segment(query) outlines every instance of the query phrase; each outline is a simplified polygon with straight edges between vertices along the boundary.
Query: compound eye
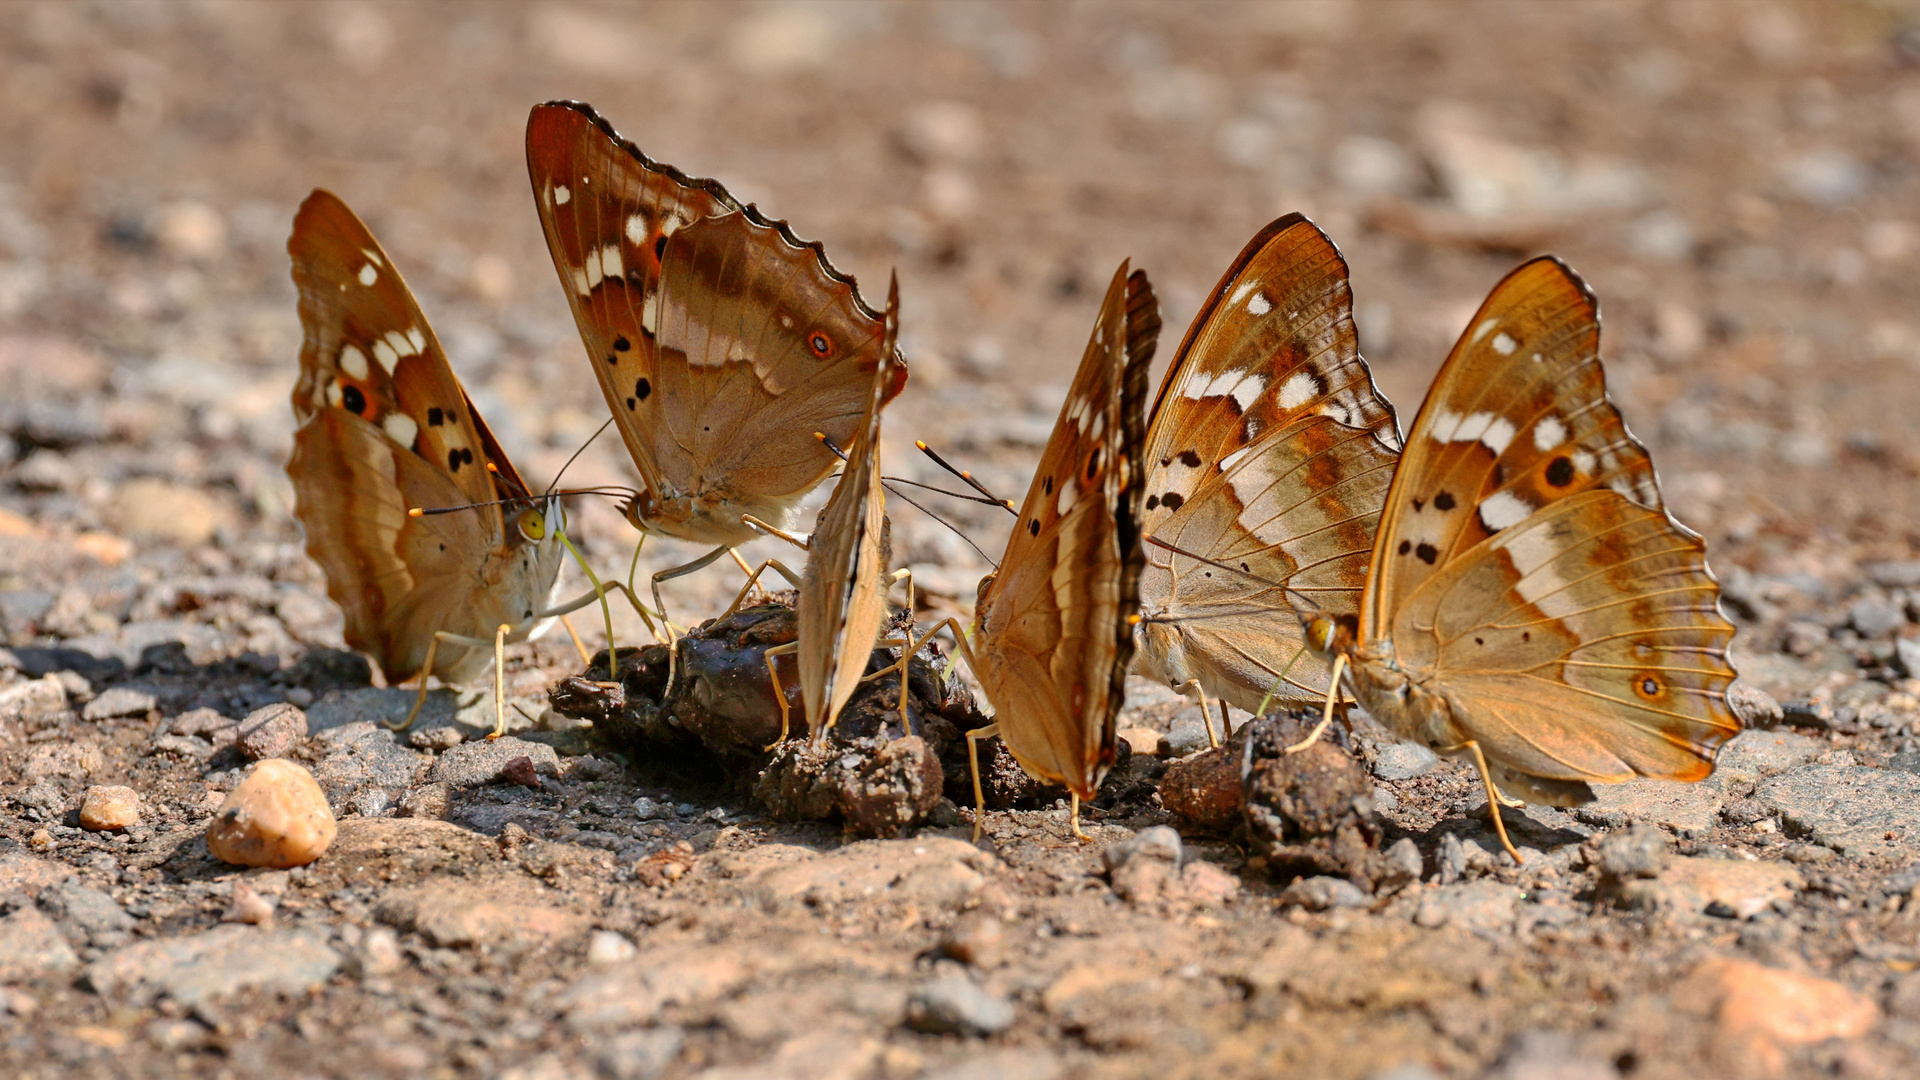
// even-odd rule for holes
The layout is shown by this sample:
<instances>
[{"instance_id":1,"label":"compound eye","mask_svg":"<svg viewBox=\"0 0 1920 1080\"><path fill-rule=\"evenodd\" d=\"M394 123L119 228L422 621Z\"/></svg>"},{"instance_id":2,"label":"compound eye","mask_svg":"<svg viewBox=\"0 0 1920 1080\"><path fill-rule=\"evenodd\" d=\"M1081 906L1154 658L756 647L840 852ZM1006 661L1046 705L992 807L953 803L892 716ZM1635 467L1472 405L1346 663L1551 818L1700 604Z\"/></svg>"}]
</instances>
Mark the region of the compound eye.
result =
<instances>
[{"instance_id":1,"label":"compound eye","mask_svg":"<svg viewBox=\"0 0 1920 1080\"><path fill-rule=\"evenodd\" d=\"M1305 629L1306 643L1312 651L1325 653L1329 648L1334 627L1333 621L1323 616L1317 616L1309 621Z\"/></svg>"},{"instance_id":2,"label":"compound eye","mask_svg":"<svg viewBox=\"0 0 1920 1080\"><path fill-rule=\"evenodd\" d=\"M545 538L547 531L547 523L544 515L537 509L529 508L521 512L518 521L518 527L523 537L534 542Z\"/></svg>"}]
</instances>

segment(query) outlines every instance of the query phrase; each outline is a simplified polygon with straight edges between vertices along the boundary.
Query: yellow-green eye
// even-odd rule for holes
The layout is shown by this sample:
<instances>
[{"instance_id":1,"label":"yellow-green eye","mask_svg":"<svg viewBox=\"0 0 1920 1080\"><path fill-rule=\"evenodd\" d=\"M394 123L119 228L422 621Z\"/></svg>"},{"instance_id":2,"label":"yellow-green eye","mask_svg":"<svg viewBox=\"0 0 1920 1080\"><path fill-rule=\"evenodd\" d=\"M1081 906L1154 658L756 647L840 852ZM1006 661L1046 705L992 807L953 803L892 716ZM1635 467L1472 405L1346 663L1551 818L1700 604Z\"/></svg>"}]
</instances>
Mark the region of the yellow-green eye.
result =
<instances>
[{"instance_id":1,"label":"yellow-green eye","mask_svg":"<svg viewBox=\"0 0 1920 1080\"><path fill-rule=\"evenodd\" d=\"M538 510L532 507L522 511L518 519L518 528L525 538L532 541L538 541L544 539L546 535L547 525L544 515Z\"/></svg>"},{"instance_id":2,"label":"yellow-green eye","mask_svg":"<svg viewBox=\"0 0 1920 1080\"><path fill-rule=\"evenodd\" d=\"M1305 628L1305 637L1308 647L1317 653L1324 653L1329 649L1334 628L1334 621L1324 616L1317 616L1309 620Z\"/></svg>"}]
</instances>

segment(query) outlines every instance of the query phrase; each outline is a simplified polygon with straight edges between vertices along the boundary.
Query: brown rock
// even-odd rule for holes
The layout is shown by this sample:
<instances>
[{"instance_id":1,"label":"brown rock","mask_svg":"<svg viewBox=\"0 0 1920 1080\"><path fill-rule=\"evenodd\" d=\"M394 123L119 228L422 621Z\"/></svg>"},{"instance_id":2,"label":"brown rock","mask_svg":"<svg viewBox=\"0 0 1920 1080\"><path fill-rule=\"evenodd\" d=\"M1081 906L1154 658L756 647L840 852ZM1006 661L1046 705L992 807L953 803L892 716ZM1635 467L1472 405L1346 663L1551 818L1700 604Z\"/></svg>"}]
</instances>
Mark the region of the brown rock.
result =
<instances>
[{"instance_id":1,"label":"brown rock","mask_svg":"<svg viewBox=\"0 0 1920 1080\"><path fill-rule=\"evenodd\" d=\"M297 707L283 703L276 703L252 712L238 726L237 748L245 758L256 761L285 755L302 741L308 732L306 715Z\"/></svg>"},{"instance_id":2,"label":"brown rock","mask_svg":"<svg viewBox=\"0 0 1920 1080\"><path fill-rule=\"evenodd\" d=\"M208 850L216 857L233 864L284 869L304 865L320 857L335 837L337 827L322 790L307 769L283 759L273 758L259 762L224 800L209 826L207 837Z\"/></svg>"},{"instance_id":3,"label":"brown rock","mask_svg":"<svg viewBox=\"0 0 1920 1080\"><path fill-rule=\"evenodd\" d=\"M1714 1053L1728 1073L1755 1077L1779 1075L1785 1068L1785 1048L1863 1035L1877 1025L1881 1017L1879 1006L1870 998L1832 980L1725 958L1706 961L1689 979L1689 989L1717 1000Z\"/></svg>"},{"instance_id":4,"label":"brown rock","mask_svg":"<svg viewBox=\"0 0 1920 1080\"><path fill-rule=\"evenodd\" d=\"M451 788L448 783L432 782L407 790L398 801L396 815L400 817L426 818L444 820L451 814Z\"/></svg>"},{"instance_id":5,"label":"brown rock","mask_svg":"<svg viewBox=\"0 0 1920 1080\"><path fill-rule=\"evenodd\" d=\"M119 831L139 824L141 807L139 795L132 789L124 786L96 786L87 788L79 813L81 827L91 831Z\"/></svg>"},{"instance_id":6,"label":"brown rock","mask_svg":"<svg viewBox=\"0 0 1920 1080\"><path fill-rule=\"evenodd\" d=\"M90 742L50 742L34 748L29 755L22 777L29 783L45 779L86 779L103 767L104 757L98 745Z\"/></svg>"},{"instance_id":7,"label":"brown rock","mask_svg":"<svg viewBox=\"0 0 1920 1080\"><path fill-rule=\"evenodd\" d=\"M1633 909L1695 915L1705 913L1744 919L1751 918L1778 901L1792 901L1802 885L1801 875L1792 867L1778 863L1676 856L1654 880L1630 880L1617 887L1620 905Z\"/></svg>"},{"instance_id":8,"label":"brown rock","mask_svg":"<svg viewBox=\"0 0 1920 1080\"><path fill-rule=\"evenodd\" d=\"M940 954L975 967L989 967L997 963L1003 952L1004 925L997 917L985 911L974 911L961 916L943 936L938 945Z\"/></svg>"}]
</instances>

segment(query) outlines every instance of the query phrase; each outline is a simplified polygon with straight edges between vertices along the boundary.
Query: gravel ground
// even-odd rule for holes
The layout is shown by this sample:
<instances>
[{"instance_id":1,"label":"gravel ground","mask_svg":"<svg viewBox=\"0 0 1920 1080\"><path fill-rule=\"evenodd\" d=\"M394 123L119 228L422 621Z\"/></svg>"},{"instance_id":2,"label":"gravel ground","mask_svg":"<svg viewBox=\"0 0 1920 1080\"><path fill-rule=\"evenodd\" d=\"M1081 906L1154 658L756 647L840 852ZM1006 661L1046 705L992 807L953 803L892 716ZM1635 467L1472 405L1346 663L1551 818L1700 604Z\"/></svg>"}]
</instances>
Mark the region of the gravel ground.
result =
<instances>
[{"instance_id":1,"label":"gravel ground","mask_svg":"<svg viewBox=\"0 0 1920 1080\"><path fill-rule=\"evenodd\" d=\"M1378 1080L1920 1075L1920 343L1920 12L1905 3L1369 4L1310 0L1260 4L6 4L0 15L0 667L0 1075L911 1078L1303 1075ZM1139 752L1078 845L1057 806L994 811L979 846L949 804L901 839L852 840L835 824L776 821L740 770L608 749L547 708L547 691L582 665L563 635L509 651L514 735L487 744L493 708L478 687L438 691L418 729L396 738L377 724L410 704L350 655L289 511L290 408L300 335L283 244L299 199L326 185L362 212L410 280L474 398L529 479L544 484L605 416L540 240L519 148L527 107L556 96L589 100L652 154L757 201L870 285L899 268L912 383L888 414L888 472L925 477L909 439L939 444L1007 495L1023 489L1108 274L1125 255L1154 275L1171 340L1246 237L1285 211L1310 213L1349 255L1364 350L1406 414L1482 294L1525 254L1551 249L1584 273L1602 298L1610 385L1660 467L1675 512L1709 538L1746 679L1781 707L1729 746L1708 783L1611 787L1593 807L1511 815L1527 865L1497 854L1472 775L1358 723L1341 754L1368 793L1350 825L1372 842L1368 872L1298 877L1254 829L1209 834L1161 806L1150 783L1205 743L1193 708L1139 679L1122 726ZM206 855L206 821L252 759L279 755L310 767L340 818L334 847L305 869L238 872ZM938 609L969 601L986 561L941 526L897 509L894 548ZM597 566L625 567L634 535L608 503L576 505L573 526ZM717 615L739 582L722 568L673 583L676 611ZM79 825L92 787L131 788L140 821L117 831ZM568 481L632 481L620 447L597 442ZM999 549L1005 515L961 506L949 515L984 550ZM674 566L690 549L648 545L643 566Z\"/></svg>"}]
</instances>

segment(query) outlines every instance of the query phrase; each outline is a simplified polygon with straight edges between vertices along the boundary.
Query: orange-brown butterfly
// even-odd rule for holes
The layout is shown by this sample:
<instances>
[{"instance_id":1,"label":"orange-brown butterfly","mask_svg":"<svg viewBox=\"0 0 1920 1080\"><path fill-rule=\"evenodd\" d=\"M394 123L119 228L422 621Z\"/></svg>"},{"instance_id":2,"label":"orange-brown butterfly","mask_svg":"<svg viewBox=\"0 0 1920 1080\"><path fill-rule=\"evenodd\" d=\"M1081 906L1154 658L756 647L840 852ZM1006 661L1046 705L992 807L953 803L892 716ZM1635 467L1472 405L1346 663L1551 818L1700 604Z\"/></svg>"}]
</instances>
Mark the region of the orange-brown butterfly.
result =
<instances>
[{"instance_id":1,"label":"orange-brown butterfly","mask_svg":"<svg viewBox=\"0 0 1920 1080\"><path fill-rule=\"evenodd\" d=\"M1666 512L1647 450L1632 437L1606 393L1600 358L1598 302L1580 279L1555 258L1528 261L1496 285L1437 375L1410 433L1386 500L1359 616L1309 615L1307 642L1333 659L1335 675L1371 715L1401 737L1474 760L1489 790L1489 806L1503 845L1518 859L1498 814L1502 791L1555 806L1591 801L1591 783L1617 783L1641 776L1696 782L1712 773L1717 748L1741 729L1726 694L1736 674L1726 654L1735 627L1718 610L1719 589L1706 564L1703 541Z\"/></svg>"},{"instance_id":2,"label":"orange-brown butterfly","mask_svg":"<svg viewBox=\"0 0 1920 1080\"><path fill-rule=\"evenodd\" d=\"M995 710L993 724L967 733L976 799L975 838L985 812L975 751L978 740L998 735L1021 767L1037 779L1066 786L1073 796L1073 830L1079 836L1078 803L1092 797L1116 757L1116 718L1124 700L1142 562L1139 523L1145 488L1141 462L1148 371L1160 325L1157 301L1143 270L1132 273L1124 261L1109 286L1093 333L1023 504L997 571L979 583L970 644L954 619L933 628L948 627Z\"/></svg>"},{"instance_id":3,"label":"orange-brown butterfly","mask_svg":"<svg viewBox=\"0 0 1920 1080\"><path fill-rule=\"evenodd\" d=\"M525 143L532 188L552 257L610 411L646 487L626 508L635 528L716 547L700 560L654 575L656 607L660 580L699 568L758 534L745 516L785 529L799 501L833 470L838 460L814 435L817 431L841 448L850 444L863 421L885 334L881 316L863 302L852 279L835 271L818 244L799 241L785 224L739 203L715 180L694 179L650 159L583 103L553 102L532 109ZM888 401L904 387L907 368L895 357Z\"/></svg>"},{"instance_id":4,"label":"orange-brown butterfly","mask_svg":"<svg viewBox=\"0 0 1920 1080\"><path fill-rule=\"evenodd\" d=\"M1146 453L1145 549L1137 668L1184 692L1198 689L1204 718L1208 694L1221 700L1223 727L1227 705L1256 712L1268 698L1284 705L1318 702L1330 686L1325 665L1307 657L1298 614L1287 593L1305 596L1330 616L1357 614L1375 529L1400 445L1394 410L1378 393L1358 348L1345 261L1324 232L1294 213L1269 224L1244 247L1199 312L1161 384L1149 422Z\"/></svg>"},{"instance_id":5,"label":"orange-brown butterfly","mask_svg":"<svg viewBox=\"0 0 1920 1080\"><path fill-rule=\"evenodd\" d=\"M324 570L330 596L344 612L346 643L373 658L393 684L419 676L423 698L428 675L459 683L478 675L508 641L525 640L550 617L549 598L564 554L560 500L533 493L508 460L463 389L398 270L361 221L334 194L316 189L299 208L289 246L305 337L292 405L299 425L288 470L310 555ZM410 510L458 508L459 512L421 515Z\"/></svg>"}]
</instances>

